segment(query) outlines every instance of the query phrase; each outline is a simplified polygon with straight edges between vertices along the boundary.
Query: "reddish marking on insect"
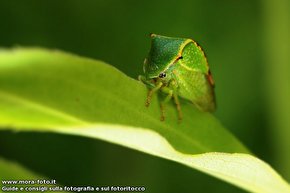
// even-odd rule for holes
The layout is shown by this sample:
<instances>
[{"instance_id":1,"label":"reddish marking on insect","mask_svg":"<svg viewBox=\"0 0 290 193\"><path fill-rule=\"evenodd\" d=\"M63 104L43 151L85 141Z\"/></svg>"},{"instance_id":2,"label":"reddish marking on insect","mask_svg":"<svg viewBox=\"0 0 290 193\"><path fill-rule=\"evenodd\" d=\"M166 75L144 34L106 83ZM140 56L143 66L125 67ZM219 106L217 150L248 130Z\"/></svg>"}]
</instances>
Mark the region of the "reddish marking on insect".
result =
<instances>
[{"instance_id":1,"label":"reddish marking on insect","mask_svg":"<svg viewBox=\"0 0 290 193\"><path fill-rule=\"evenodd\" d=\"M208 80L213 87L214 85L214 81L211 73L209 70L207 77Z\"/></svg>"}]
</instances>

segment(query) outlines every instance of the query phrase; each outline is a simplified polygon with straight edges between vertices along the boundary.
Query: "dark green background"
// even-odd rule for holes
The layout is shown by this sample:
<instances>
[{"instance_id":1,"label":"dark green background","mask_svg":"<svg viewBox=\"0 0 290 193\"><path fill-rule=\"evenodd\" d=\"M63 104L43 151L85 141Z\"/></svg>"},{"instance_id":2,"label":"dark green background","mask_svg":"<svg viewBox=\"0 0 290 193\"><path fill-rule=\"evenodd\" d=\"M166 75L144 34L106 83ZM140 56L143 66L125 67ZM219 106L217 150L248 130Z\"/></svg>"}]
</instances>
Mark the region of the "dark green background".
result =
<instances>
[{"instance_id":1,"label":"dark green background","mask_svg":"<svg viewBox=\"0 0 290 193\"><path fill-rule=\"evenodd\" d=\"M216 93L218 109L215 114L228 129L233 133L259 157L269 163L289 180L290 174L286 162L290 160L286 155L288 142L277 143L282 140L279 136L290 136L289 125L284 129L279 130L279 119L275 118L284 104L274 112L272 100L276 100L276 96L268 85L272 79L271 70L277 66L287 64L284 60L279 63L272 63L278 54L272 52L280 41L283 47L287 38L284 32L277 38L274 28L286 25L289 20L282 15L279 20L279 13L283 11L283 1L225 0L215 1L207 0L151 1L131 0L74 0L42 1L36 0L2 1L0 3L0 47L29 46L38 46L68 51L80 55L102 60L116 67L131 77L135 78L142 73L142 63L150 47L149 32L163 35L193 38L205 49L216 84ZM50 134L0 132L0 153L3 157L17 161L39 173L55 179L60 183L70 185L138 185L145 186L149 192L244 192L232 186L198 172L177 164L103 142L84 138ZM273 87L281 90L278 83ZM272 38L280 39L277 44ZM271 97L267 96L272 93Z\"/></svg>"}]
</instances>

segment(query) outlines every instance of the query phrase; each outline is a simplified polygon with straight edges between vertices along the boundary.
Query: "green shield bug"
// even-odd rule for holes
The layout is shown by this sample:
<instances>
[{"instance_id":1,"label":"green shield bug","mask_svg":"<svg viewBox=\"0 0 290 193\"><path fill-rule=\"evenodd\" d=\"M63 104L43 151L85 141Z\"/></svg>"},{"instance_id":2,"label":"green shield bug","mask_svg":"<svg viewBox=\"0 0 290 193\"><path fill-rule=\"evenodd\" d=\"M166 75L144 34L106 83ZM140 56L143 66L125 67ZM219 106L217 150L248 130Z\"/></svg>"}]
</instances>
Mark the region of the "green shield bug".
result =
<instances>
[{"instance_id":1,"label":"green shield bug","mask_svg":"<svg viewBox=\"0 0 290 193\"><path fill-rule=\"evenodd\" d=\"M149 106L152 96L155 92L160 91L166 94L166 96L160 104L161 112L161 120L165 120L165 104L173 98L177 108L180 121L182 117L181 109L178 97L191 101L199 110L204 111L211 112L215 110L214 82L210 72L208 63L204 53L200 46L196 42L191 39L169 37L153 34L151 34L151 48L148 57L145 59L143 68L144 74L143 76L139 75L139 79L149 87L149 90L146 102L146 106Z\"/></svg>"}]
</instances>

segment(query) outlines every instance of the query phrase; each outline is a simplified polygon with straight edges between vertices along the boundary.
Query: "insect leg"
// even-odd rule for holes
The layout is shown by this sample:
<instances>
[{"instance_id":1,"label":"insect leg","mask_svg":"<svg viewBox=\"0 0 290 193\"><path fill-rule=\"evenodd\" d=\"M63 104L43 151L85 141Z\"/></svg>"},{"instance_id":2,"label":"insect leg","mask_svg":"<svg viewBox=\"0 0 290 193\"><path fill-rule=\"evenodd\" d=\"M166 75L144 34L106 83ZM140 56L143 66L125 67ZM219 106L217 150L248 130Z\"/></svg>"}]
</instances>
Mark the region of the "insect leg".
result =
<instances>
[{"instance_id":1,"label":"insect leg","mask_svg":"<svg viewBox=\"0 0 290 193\"><path fill-rule=\"evenodd\" d=\"M178 119L181 120L182 120L182 113L180 103L178 98L178 94L177 96L176 91L173 95L174 101L176 105L178 113Z\"/></svg>"},{"instance_id":2,"label":"insect leg","mask_svg":"<svg viewBox=\"0 0 290 193\"><path fill-rule=\"evenodd\" d=\"M151 101L152 95L162 87L163 83L161 82L160 82L155 86L157 87L152 88L154 89L149 90L146 101L145 105L148 107L149 106Z\"/></svg>"},{"instance_id":3,"label":"insect leg","mask_svg":"<svg viewBox=\"0 0 290 193\"><path fill-rule=\"evenodd\" d=\"M149 87L150 89L155 88L155 84L154 84L150 81L146 80L146 78L144 76L140 75L138 77L139 82L140 81Z\"/></svg>"},{"instance_id":4,"label":"insect leg","mask_svg":"<svg viewBox=\"0 0 290 193\"><path fill-rule=\"evenodd\" d=\"M161 121L164 121L165 119L165 108L164 108L166 103L172 98L173 94L173 90L167 90L167 89L165 90L164 88L163 92L169 93L168 94L165 98L160 104L161 114Z\"/></svg>"}]
</instances>

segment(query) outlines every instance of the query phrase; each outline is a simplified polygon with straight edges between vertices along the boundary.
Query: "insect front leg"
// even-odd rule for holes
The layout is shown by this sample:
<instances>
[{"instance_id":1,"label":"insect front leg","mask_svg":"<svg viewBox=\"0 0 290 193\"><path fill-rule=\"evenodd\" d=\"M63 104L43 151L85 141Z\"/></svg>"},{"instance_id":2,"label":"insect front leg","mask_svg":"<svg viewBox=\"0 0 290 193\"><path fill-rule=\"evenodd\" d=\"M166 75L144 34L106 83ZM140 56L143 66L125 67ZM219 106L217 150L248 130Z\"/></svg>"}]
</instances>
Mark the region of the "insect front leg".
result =
<instances>
[{"instance_id":1,"label":"insect front leg","mask_svg":"<svg viewBox=\"0 0 290 193\"><path fill-rule=\"evenodd\" d=\"M139 78L137 79L146 85L151 89L153 89L155 86L155 84L154 84L150 81L147 80L145 76L140 75L137 77Z\"/></svg>"},{"instance_id":2,"label":"insect front leg","mask_svg":"<svg viewBox=\"0 0 290 193\"><path fill-rule=\"evenodd\" d=\"M161 114L161 121L164 121L165 119L165 104L172 98L173 94L173 90L167 87L163 87L165 88L162 88L162 92L166 93L168 94L163 101L162 100L160 104Z\"/></svg>"},{"instance_id":3,"label":"insect front leg","mask_svg":"<svg viewBox=\"0 0 290 193\"><path fill-rule=\"evenodd\" d=\"M149 106L151 101L152 95L162 87L163 83L161 82L159 82L153 89L149 90L146 101L145 105L146 105L147 108Z\"/></svg>"},{"instance_id":4,"label":"insect front leg","mask_svg":"<svg viewBox=\"0 0 290 193\"><path fill-rule=\"evenodd\" d=\"M146 101L145 105L147 108L150 104L151 100L153 94L161 88L163 84L162 82L158 82L156 85L150 81L146 79L146 77L141 75L139 76L138 77L139 81L140 81L147 85L147 88L148 86L150 90L148 92Z\"/></svg>"},{"instance_id":5,"label":"insect front leg","mask_svg":"<svg viewBox=\"0 0 290 193\"><path fill-rule=\"evenodd\" d=\"M176 106L178 113L178 118L180 122L182 119L182 114L181 107L178 96L177 92L178 90L178 86L175 80L172 80L170 83L170 88L172 88L173 92L173 98L176 105Z\"/></svg>"},{"instance_id":6,"label":"insect front leg","mask_svg":"<svg viewBox=\"0 0 290 193\"><path fill-rule=\"evenodd\" d=\"M182 115L181 106L179 101L178 96L175 91L173 95L173 96L175 104L176 104L176 106L178 113L178 119L181 120L182 120Z\"/></svg>"}]
</instances>

